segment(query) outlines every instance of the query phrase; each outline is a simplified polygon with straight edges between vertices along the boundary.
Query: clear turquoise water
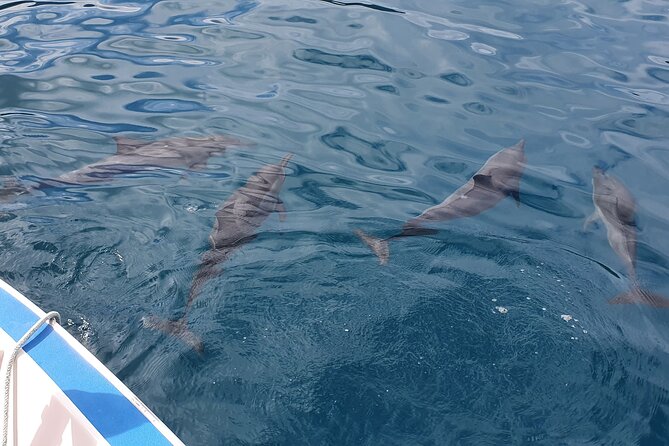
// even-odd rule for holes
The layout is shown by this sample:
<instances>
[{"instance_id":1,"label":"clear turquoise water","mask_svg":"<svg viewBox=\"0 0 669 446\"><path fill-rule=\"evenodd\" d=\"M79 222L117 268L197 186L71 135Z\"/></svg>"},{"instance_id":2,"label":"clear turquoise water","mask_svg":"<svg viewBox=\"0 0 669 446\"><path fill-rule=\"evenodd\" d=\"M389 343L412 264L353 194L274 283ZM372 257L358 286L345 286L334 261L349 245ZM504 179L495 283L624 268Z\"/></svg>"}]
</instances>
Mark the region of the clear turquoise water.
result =
<instances>
[{"instance_id":1,"label":"clear turquoise water","mask_svg":"<svg viewBox=\"0 0 669 446\"><path fill-rule=\"evenodd\" d=\"M137 173L96 185L51 188L18 202L2 204L0 276L48 310L58 310L69 322L67 327L189 445L505 445L669 445L669 309L607 305L607 300L629 287L623 264L608 245L603 226L584 234L581 222L591 211L591 166L602 165L626 184L636 199L639 230L638 275L646 287L669 296L669 175L669 7L665 1L535 1L491 2L385 0L382 4L345 5L324 1L93 1L3 3L0 7L0 174L36 184L114 153L113 136L156 139L226 133L256 145L210 159L207 170L190 172L174 169ZM281 196L289 211L287 221L268 218L257 236L227 263L223 275L208 284L190 314L190 327L204 339L206 353L198 355L176 340L141 327L142 316L179 317L213 222L216 208L258 168L288 153L295 153ZM473 174L490 155L525 137L528 166L521 184L521 208L508 199L483 215L442 225L438 235L393 242L390 263L383 268L352 231L359 227L377 235L395 233L405 221L446 197Z\"/></svg>"}]
</instances>

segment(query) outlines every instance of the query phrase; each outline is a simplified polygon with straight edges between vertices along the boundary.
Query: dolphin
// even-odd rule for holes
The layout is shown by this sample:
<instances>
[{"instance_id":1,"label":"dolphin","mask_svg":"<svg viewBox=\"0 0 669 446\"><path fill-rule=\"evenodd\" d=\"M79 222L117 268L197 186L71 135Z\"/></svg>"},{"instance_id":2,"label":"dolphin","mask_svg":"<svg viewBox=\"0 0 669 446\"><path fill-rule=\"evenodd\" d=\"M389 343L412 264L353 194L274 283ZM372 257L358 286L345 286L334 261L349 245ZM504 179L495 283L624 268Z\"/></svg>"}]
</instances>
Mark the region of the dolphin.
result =
<instances>
[{"instance_id":1,"label":"dolphin","mask_svg":"<svg viewBox=\"0 0 669 446\"><path fill-rule=\"evenodd\" d=\"M491 156L481 168L475 173L471 179L446 198L443 202L427 209L418 216L406 222L401 232L386 239L375 238L358 229L354 231L359 238L373 250L382 265L387 263L389 256L389 241L403 237L432 234L437 231L423 226L438 221L447 221L459 218L475 216L493 207L500 201L508 196L512 196L519 206L519 185L526 161L524 150L525 141L521 139L518 143L510 147L503 149Z\"/></svg>"},{"instance_id":2,"label":"dolphin","mask_svg":"<svg viewBox=\"0 0 669 446\"><path fill-rule=\"evenodd\" d=\"M601 168L593 167L593 192L592 197L595 210L584 222L584 229L586 229L594 222L601 219L606 227L608 243L624 263L631 283L629 290L608 301L612 304L640 303L656 307L669 307L669 299L641 288L638 281L636 271L636 256L637 234L635 219L635 201L630 192L619 179L608 175Z\"/></svg>"},{"instance_id":3,"label":"dolphin","mask_svg":"<svg viewBox=\"0 0 669 446\"><path fill-rule=\"evenodd\" d=\"M117 148L116 153L99 161L89 164L32 187L22 186L19 181L6 180L4 195L21 195L56 185L82 185L103 182L122 174L168 168L197 170L205 168L209 156L222 154L226 149L235 146L246 146L247 144L226 135L213 135L202 137L178 137L155 141L136 140L124 137L114 137Z\"/></svg>"},{"instance_id":4,"label":"dolphin","mask_svg":"<svg viewBox=\"0 0 669 446\"><path fill-rule=\"evenodd\" d=\"M193 303L199 295L204 284L222 272L221 264L228 260L237 249L255 238L257 229L270 214L278 211L280 221L285 221L285 207L279 196L285 177L285 168L293 154L286 154L279 163L266 165L248 179L245 185L234 192L216 211L216 220L209 238L210 248L204 253L191 285L183 316L177 321L164 321L152 316L143 318L143 324L146 328L157 329L174 335L199 352L203 352L203 342L187 328L187 317Z\"/></svg>"}]
</instances>

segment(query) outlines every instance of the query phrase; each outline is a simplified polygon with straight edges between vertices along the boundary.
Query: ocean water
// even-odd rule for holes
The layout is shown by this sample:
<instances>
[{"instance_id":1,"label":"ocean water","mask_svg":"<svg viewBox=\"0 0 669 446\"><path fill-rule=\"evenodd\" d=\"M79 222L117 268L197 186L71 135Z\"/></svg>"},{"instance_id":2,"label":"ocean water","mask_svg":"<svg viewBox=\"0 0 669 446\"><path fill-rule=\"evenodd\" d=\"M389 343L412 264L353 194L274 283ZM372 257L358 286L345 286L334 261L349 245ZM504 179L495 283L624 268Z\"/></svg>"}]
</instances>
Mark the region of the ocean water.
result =
<instances>
[{"instance_id":1,"label":"ocean water","mask_svg":"<svg viewBox=\"0 0 669 446\"><path fill-rule=\"evenodd\" d=\"M669 297L669 3L663 0L515 1L414 1L239 0L177 1L74 0L1 2L0 9L0 171L4 183L0 223L0 276L45 309L61 312L68 330L102 361L189 445L669 445L669 309L606 303L631 285L623 262L609 246L602 223L583 232L583 220L593 212L591 170L596 164L621 180L635 197L638 232L637 274L644 287ZM287 153L294 153L280 197L288 210L285 222L273 214L205 287L189 312L188 327L202 338L205 348L200 355L175 338L142 327L143 316L177 319L183 313L191 281L207 245L217 207L263 165L276 162ZM520 187L520 207L508 198L481 215L438 225L438 234L392 241L388 265L382 266L353 230L390 237L409 219L441 201L471 177L492 154L525 138L527 163ZM18 198L11 193L13 183L37 185L116 153L115 136L152 141L225 134L249 144L210 158L205 169L165 168L132 172L93 184L54 184Z\"/></svg>"}]
</instances>

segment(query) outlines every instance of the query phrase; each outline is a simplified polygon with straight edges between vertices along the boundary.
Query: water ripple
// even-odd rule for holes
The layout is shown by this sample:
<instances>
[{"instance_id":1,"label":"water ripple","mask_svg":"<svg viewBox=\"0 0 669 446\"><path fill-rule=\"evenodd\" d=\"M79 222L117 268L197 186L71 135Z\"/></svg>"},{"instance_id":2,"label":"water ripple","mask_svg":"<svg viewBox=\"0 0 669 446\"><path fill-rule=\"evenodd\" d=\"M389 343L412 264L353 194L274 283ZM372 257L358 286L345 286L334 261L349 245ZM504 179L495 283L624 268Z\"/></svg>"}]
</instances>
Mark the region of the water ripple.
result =
<instances>
[{"instance_id":1,"label":"water ripple","mask_svg":"<svg viewBox=\"0 0 669 446\"><path fill-rule=\"evenodd\" d=\"M74 115L58 114L34 113L29 111L15 110L17 111L5 112L0 113L0 118L14 124L30 128L73 128L84 129L108 133L135 132L155 132L156 128L135 125L128 123L106 123L87 120Z\"/></svg>"},{"instance_id":2,"label":"water ripple","mask_svg":"<svg viewBox=\"0 0 669 446\"><path fill-rule=\"evenodd\" d=\"M362 138L354 136L345 128L342 127L337 129L332 133L322 136L321 139L327 146L340 151L346 152L354 156L360 165L376 170L388 171L392 171L396 172L405 170L404 164L398 157L399 153L412 150L410 146L399 147L391 142L379 141L368 141ZM392 152L400 152L395 154Z\"/></svg>"},{"instance_id":3,"label":"water ripple","mask_svg":"<svg viewBox=\"0 0 669 446\"><path fill-rule=\"evenodd\" d=\"M204 110L211 110L198 102L173 99L146 99L144 100L139 100L126 105L126 108L131 111L147 113L170 113Z\"/></svg>"},{"instance_id":4,"label":"water ripple","mask_svg":"<svg viewBox=\"0 0 669 446\"><path fill-rule=\"evenodd\" d=\"M327 53L316 49L298 49L293 52L294 57L299 60L306 62L323 65L336 66L343 68L362 69L391 72L393 68L383 63L376 58L370 55L348 55Z\"/></svg>"}]
</instances>

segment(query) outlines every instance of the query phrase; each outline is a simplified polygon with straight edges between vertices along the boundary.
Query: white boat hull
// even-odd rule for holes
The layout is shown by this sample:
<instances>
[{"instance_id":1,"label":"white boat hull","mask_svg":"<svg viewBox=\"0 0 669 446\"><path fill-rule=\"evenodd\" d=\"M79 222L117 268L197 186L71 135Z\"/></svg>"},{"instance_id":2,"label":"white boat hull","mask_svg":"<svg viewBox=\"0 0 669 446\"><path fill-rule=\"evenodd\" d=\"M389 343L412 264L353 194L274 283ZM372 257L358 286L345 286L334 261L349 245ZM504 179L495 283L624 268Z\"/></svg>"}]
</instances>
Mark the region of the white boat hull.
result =
<instances>
[{"instance_id":1,"label":"white boat hull","mask_svg":"<svg viewBox=\"0 0 669 446\"><path fill-rule=\"evenodd\" d=\"M116 377L61 326L54 323L40 328L19 353L13 368L9 404L9 446L79 446L100 445L123 446L184 445L127 387L125 387ZM3 380L9 357L16 343L45 313L17 291L0 279L0 360Z\"/></svg>"}]
</instances>

